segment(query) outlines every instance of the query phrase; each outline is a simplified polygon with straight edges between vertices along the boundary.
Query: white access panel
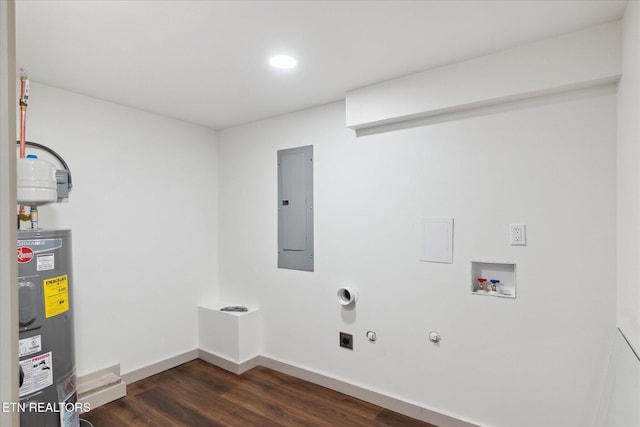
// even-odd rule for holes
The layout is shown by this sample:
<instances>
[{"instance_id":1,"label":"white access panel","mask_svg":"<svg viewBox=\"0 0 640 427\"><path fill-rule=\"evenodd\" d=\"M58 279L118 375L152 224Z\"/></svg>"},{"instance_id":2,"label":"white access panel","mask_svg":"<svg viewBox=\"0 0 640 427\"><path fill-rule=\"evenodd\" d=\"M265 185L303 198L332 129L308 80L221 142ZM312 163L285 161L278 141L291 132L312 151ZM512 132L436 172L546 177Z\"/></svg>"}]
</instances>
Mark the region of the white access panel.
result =
<instances>
[{"instance_id":1,"label":"white access panel","mask_svg":"<svg viewBox=\"0 0 640 427\"><path fill-rule=\"evenodd\" d=\"M453 217L420 217L420 261L428 262L449 263L453 263Z\"/></svg>"}]
</instances>

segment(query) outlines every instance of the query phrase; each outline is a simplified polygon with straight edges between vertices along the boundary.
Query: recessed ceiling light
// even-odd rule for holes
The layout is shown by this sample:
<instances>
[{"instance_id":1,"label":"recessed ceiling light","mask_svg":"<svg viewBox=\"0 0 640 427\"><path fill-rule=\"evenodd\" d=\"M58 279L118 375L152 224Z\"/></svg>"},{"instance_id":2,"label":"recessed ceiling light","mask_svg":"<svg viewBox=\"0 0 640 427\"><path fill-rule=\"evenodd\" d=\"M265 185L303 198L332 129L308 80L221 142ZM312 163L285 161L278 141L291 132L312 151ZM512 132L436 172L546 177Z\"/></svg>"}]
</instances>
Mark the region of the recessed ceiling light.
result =
<instances>
[{"instance_id":1,"label":"recessed ceiling light","mask_svg":"<svg viewBox=\"0 0 640 427\"><path fill-rule=\"evenodd\" d=\"M283 69L289 69L293 68L297 66L297 60L291 56L283 55L278 55L270 58L269 61L270 65L276 68Z\"/></svg>"}]
</instances>

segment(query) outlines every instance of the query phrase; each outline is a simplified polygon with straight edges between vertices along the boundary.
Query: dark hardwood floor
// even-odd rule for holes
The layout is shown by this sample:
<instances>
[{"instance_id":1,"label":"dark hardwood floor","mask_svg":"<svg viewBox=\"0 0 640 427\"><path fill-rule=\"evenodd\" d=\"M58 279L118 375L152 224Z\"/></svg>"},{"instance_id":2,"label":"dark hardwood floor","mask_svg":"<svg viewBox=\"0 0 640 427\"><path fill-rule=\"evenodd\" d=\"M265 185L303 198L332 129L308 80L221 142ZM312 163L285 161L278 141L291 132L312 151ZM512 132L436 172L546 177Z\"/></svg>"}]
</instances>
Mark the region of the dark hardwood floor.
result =
<instances>
[{"instance_id":1,"label":"dark hardwood floor","mask_svg":"<svg viewBox=\"0 0 640 427\"><path fill-rule=\"evenodd\" d=\"M89 421L96 427L133 427L152 426L156 427L257 426L261 427L280 426L320 426L335 427L356 426L379 427L385 426L418 427L436 427L431 424L416 420L331 390L264 367L257 367L241 375L236 375L200 360L196 360L129 385L126 397L83 414L81 418Z\"/></svg>"}]
</instances>

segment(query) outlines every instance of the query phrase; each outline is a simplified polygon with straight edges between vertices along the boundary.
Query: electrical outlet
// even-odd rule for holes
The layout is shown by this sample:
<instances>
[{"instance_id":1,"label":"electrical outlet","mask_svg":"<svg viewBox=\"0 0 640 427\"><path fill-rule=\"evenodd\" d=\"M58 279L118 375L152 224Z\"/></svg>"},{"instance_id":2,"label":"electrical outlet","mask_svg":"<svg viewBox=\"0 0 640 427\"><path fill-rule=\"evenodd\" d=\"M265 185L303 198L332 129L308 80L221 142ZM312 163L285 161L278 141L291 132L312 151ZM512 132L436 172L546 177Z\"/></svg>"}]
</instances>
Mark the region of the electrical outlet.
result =
<instances>
[{"instance_id":1,"label":"electrical outlet","mask_svg":"<svg viewBox=\"0 0 640 427\"><path fill-rule=\"evenodd\" d=\"M511 245L526 245L526 229L525 224L510 224L510 241Z\"/></svg>"},{"instance_id":2,"label":"electrical outlet","mask_svg":"<svg viewBox=\"0 0 640 427\"><path fill-rule=\"evenodd\" d=\"M353 335L344 332L340 332L340 347L342 347L353 350Z\"/></svg>"}]
</instances>

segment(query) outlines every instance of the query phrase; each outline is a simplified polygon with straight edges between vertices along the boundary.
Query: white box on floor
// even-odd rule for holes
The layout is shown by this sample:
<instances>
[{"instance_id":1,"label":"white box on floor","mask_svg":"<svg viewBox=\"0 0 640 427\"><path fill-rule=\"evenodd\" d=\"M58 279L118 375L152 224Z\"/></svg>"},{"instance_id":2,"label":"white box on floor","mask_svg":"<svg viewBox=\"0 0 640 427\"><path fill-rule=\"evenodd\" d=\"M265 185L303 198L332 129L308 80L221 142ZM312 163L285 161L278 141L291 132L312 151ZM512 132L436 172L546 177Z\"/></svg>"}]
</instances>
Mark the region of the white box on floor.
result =
<instances>
[{"instance_id":1,"label":"white box on floor","mask_svg":"<svg viewBox=\"0 0 640 427\"><path fill-rule=\"evenodd\" d=\"M260 313L258 309L249 307L247 312L237 312L219 311L226 306L222 305L209 306L202 305L198 307L198 329L199 348L212 354L220 356L237 363L241 363L259 355L259 341Z\"/></svg>"}]
</instances>

